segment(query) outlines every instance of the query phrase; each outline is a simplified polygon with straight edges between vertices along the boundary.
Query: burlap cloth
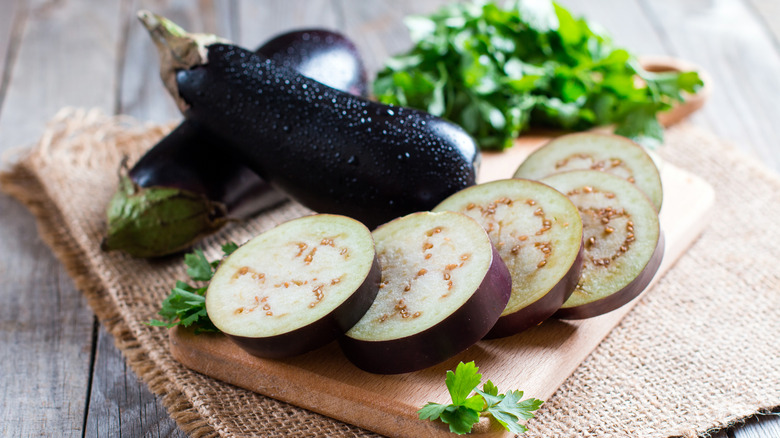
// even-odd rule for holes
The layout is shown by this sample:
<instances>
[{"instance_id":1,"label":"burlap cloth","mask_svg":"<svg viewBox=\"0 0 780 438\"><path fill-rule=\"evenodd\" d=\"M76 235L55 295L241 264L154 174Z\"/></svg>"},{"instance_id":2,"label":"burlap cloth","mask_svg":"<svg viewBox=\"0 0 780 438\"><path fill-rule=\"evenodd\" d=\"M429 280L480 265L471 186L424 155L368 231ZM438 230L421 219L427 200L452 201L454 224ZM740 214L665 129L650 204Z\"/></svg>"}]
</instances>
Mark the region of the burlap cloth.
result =
<instances>
[{"instance_id":1,"label":"burlap cloth","mask_svg":"<svg viewBox=\"0 0 780 438\"><path fill-rule=\"evenodd\" d=\"M687 125L669 130L662 157L705 178L716 188L717 204L712 224L676 266L647 294L528 423L528 437L596 436L692 436L729 425L745 417L780 405L780 226L780 177L706 133ZM64 110L50 123L39 144L1 176L2 189L24 203L36 215L41 235L67 268L102 323L109 329L133 370L162 398L166 407L183 430L194 436L367 436L373 433L203 376L181 366L169 353L167 331L143 324L155 315L175 279L186 278L180 257L152 263L102 251L98 247L105 228L104 209L116 186L118 165L123 155L135 159L173 126L142 125L129 119L108 117L96 112ZM228 239L240 242L284 220L307 212L302 207L289 203L258 220L235 225L205 241L202 246L210 258L218 256L218 245Z\"/></svg>"}]
</instances>

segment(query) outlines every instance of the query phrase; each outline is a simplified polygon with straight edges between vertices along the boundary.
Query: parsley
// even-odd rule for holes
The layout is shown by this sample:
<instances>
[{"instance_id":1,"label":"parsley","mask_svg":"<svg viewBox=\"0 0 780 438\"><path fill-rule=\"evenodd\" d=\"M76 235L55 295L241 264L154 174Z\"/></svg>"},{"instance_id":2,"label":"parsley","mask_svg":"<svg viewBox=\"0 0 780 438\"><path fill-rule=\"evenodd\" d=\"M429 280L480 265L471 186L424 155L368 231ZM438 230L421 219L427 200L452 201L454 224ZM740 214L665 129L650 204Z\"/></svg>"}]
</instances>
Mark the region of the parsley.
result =
<instances>
[{"instance_id":1,"label":"parsley","mask_svg":"<svg viewBox=\"0 0 780 438\"><path fill-rule=\"evenodd\" d=\"M196 328L196 333L203 332L214 332L218 331L208 317L205 305L205 295L207 286L197 288L185 282L177 281L170 294L162 303L162 308L158 313L163 320L152 319L148 324L152 326L158 326L171 328L177 325L188 327L194 324ZM209 262L201 250L197 250L185 255L185 263L188 267L187 274L193 282L208 282L212 278L220 260ZM224 256L229 255L239 247L235 243L230 242L222 246Z\"/></svg>"},{"instance_id":2,"label":"parsley","mask_svg":"<svg viewBox=\"0 0 780 438\"><path fill-rule=\"evenodd\" d=\"M374 81L374 94L384 103L416 107L459 124L474 137L483 149L503 149L512 145L512 140L532 125L570 130L582 130L601 125L615 124L617 133L631 138L647 146L660 144L664 132L656 119L656 113L670 108L674 102L683 100L685 93L695 93L703 84L697 73L648 72L642 69L634 57L625 50L614 47L608 36L594 30L584 19L573 17L569 11L550 1L512 0L503 8L490 1L449 4L430 16L411 16L405 20L414 46L409 52L389 59Z\"/></svg>"},{"instance_id":3,"label":"parsley","mask_svg":"<svg viewBox=\"0 0 780 438\"><path fill-rule=\"evenodd\" d=\"M449 425L450 431L459 434L465 434L470 432L474 424L478 422L481 414L490 414L507 430L516 434L521 434L527 431L527 427L518 423L521 419L526 420L535 417L531 412L537 410L543 402L533 398L522 400L523 391L510 391L505 394L499 394L496 386L489 379L483 386L482 390L476 389L481 381L482 375L478 373L479 369L473 361L468 363L459 362L455 371L447 370L445 382L452 400L452 404L442 404L430 402L418 411L419 419L433 421L438 419Z\"/></svg>"}]
</instances>

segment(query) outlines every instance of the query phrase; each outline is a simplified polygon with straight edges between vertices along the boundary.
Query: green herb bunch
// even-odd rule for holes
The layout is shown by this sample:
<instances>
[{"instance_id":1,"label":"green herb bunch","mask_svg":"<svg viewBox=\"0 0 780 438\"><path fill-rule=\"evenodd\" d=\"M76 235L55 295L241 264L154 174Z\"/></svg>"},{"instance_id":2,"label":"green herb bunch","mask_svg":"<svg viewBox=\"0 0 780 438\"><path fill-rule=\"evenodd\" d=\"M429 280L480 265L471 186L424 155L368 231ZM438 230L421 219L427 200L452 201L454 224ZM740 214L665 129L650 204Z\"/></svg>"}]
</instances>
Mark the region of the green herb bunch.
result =
<instances>
[{"instance_id":1,"label":"green herb bunch","mask_svg":"<svg viewBox=\"0 0 780 438\"><path fill-rule=\"evenodd\" d=\"M479 369L473 361L466 363L460 362L454 371L447 371L445 382L452 400L452 404L442 404L430 402L418 411L419 418L433 421L438 419L449 425L450 431L459 434L469 433L475 423L479 422L480 415L492 415L505 429L516 434L522 434L528 430L524 425L519 424L519 420L527 420L535 417L531 412L537 410L543 402L533 398L522 400L523 392L515 390L502 394L498 394L498 389L489 379L483 386L482 390L476 389L481 381L482 375L478 373Z\"/></svg>"},{"instance_id":2,"label":"green herb bunch","mask_svg":"<svg viewBox=\"0 0 780 438\"><path fill-rule=\"evenodd\" d=\"M196 333L205 332L215 332L219 331L213 324L207 314L205 304L205 296L207 285L196 287L182 281L177 281L169 295L162 303L162 308L158 313L163 320L152 319L148 324L152 326L160 326L170 328L179 325L186 327L194 325ZM215 272L220 260L209 262L201 250L196 250L192 253L186 254L184 261L188 268L186 272L193 282L202 283L210 281ZM229 255L239 247L235 243L229 242L221 247L224 256Z\"/></svg>"},{"instance_id":3,"label":"green herb bunch","mask_svg":"<svg viewBox=\"0 0 780 438\"><path fill-rule=\"evenodd\" d=\"M659 112L670 108L675 101L682 101L685 93L694 93L703 83L696 72L672 72L654 73L643 70L635 58L625 50L614 47L608 36L597 32L583 19L573 17L569 11L552 2L515 0L502 7L493 2L456 3L448 5L429 16L410 16L405 20L414 46L408 53L390 58L374 83L374 92L379 100L386 103L419 108L457 123L474 136L482 149L502 149L511 146L513 139L530 126L580 130L602 125L615 124L617 133L653 147L662 141L663 131L655 116Z\"/></svg>"}]
</instances>

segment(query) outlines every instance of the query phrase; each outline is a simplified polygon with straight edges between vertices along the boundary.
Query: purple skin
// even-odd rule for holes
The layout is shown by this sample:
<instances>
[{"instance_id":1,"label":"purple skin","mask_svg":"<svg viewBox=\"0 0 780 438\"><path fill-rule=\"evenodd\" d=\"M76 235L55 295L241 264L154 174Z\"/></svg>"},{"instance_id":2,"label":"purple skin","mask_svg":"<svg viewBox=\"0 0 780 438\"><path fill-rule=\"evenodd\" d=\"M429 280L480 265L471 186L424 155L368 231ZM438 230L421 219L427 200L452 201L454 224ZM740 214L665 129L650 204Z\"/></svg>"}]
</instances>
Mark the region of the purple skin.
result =
<instances>
[{"instance_id":1,"label":"purple skin","mask_svg":"<svg viewBox=\"0 0 780 438\"><path fill-rule=\"evenodd\" d=\"M144 155L133 167L128 174L132 181L140 187L168 187L181 189L204 195L209 200L223 204L230 216L239 219L248 217L262 210L273 206L285 200L286 196L275 190L248 168L241 163L239 158L227 151L218 155L212 153L217 144L224 141L190 120L185 120Z\"/></svg>"},{"instance_id":2,"label":"purple skin","mask_svg":"<svg viewBox=\"0 0 780 438\"><path fill-rule=\"evenodd\" d=\"M271 337L255 338L226 334L230 339L244 350L257 357L278 359L302 354L326 345L351 328L371 306L378 292L381 278L381 269L376 255L372 266L366 278L359 288L346 300L329 314L313 323L290 332Z\"/></svg>"},{"instance_id":3,"label":"purple skin","mask_svg":"<svg viewBox=\"0 0 780 438\"><path fill-rule=\"evenodd\" d=\"M324 86L233 45L211 44L208 48L208 63L176 71L176 83L179 96L188 107L184 114L226 137L249 166L300 203L316 212L340 214L360 220L371 229L390 220L413 212L430 210L447 197L461 189L475 184L478 149L473 139L459 126L417 110L380 104Z\"/></svg>"},{"instance_id":4,"label":"purple skin","mask_svg":"<svg viewBox=\"0 0 780 438\"><path fill-rule=\"evenodd\" d=\"M571 296L579 281L584 253L584 244L581 244L578 254L566 275L556 284L551 288L549 292L535 302L513 313L500 317L494 326L484 339L492 339L514 335L539 324L556 313L567 299Z\"/></svg>"},{"instance_id":5,"label":"purple skin","mask_svg":"<svg viewBox=\"0 0 780 438\"><path fill-rule=\"evenodd\" d=\"M628 303L641 294L650 283L661 265L663 259L665 244L665 239L663 233L661 233L656 247L650 259L645 267L637 277L620 290L608 296L596 301L576 307L559 309L553 316L562 319L584 319L604 314L614 310Z\"/></svg>"},{"instance_id":6,"label":"purple skin","mask_svg":"<svg viewBox=\"0 0 780 438\"><path fill-rule=\"evenodd\" d=\"M288 197L271 186L248 167L233 151L227 141L194 121L186 119L174 130L148 151L129 171L128 178L118 191L109 210L107 235L103 243L104 250L118 249L136 257L158 257L178 252L187 248L203 236L215 232L231 219L244 219L277 205ZM255 52L271 59L285 68L293 70L337 89L363 96L367 91L367 77L362 61L354 44L342 35L319 29L297 31L283 34L269 41ZM167 190L172 188L181 190L181 196L171 196Z\"/></svg>"},{"instance_id":7,"label":"purple skin","mask_svg":"<svg viewBox=\"0 0 780 438\"><path fill-rule=\"evenodd\" d=\"M361 56L353 43L344 36L326 30L316 29L282 34L266 42L256 53L262 54L278 64L296 71L304 76L317 80L332 87L357 96L367 96L368 92L367 79L367 74L361 60Z\"/></svg>"},{"instance_id":8,"label":"purple skin","mask_svg":"<svg viewBox=\"0 0 780 438\"><path fill-rule=\"evenodd\" d=\"M359 368L372 373L381 374L398 374L416 371L435 365L448 359L463 351L478 341L487 334L505 308L511 294L511 275L494 246L492 263L478 289L464 305L438 324L423 331L403 338L384 341L363 341L345 336L339 337L339 343L346 357Z\"/></svg>"},{"instance_id":9,"label":"purple skin","mask_svg":"<svg viewBox=\"0 0 780 438\"><path fill-rule=\"evenodd\" d=\"M172 132L146 153L130 170L129 176L140 187L162 186L182 189L205 195L210 200L224 204L232 218L245 218L285 200L286 196L274 189L242 163L240 158L221 145L225 140L215 135L193 121L185 120ZM364 97L367 92L367 76L360 56L354 44L342 35L322 29L313 29L284 33L268 41L254 52L269 58L278 64L337 89Z\"/></svg>"},{"instance_id":10,"label":"purple skin","mask_svg":"<svg viewBox=\"0 0 780 438\"><path fill-rule=\"evenodd\" d=\"M245 218L285 200L286 196L275 190L247 167L227 148L217 146L225 141L194 122L186 120L145 154L130 170L129 176L140 187L158 186L180 188L205 195L210 200L223 203L233 218ZM268 57L278 64L337 89L364 97L367 92L367 77L360 55L352 42L342 35L322 29L313 29L290 32L275 37L256 50L258 54ZM215 154L214 150L221 150L220 154Z\"/></svg>"}]
</instances>

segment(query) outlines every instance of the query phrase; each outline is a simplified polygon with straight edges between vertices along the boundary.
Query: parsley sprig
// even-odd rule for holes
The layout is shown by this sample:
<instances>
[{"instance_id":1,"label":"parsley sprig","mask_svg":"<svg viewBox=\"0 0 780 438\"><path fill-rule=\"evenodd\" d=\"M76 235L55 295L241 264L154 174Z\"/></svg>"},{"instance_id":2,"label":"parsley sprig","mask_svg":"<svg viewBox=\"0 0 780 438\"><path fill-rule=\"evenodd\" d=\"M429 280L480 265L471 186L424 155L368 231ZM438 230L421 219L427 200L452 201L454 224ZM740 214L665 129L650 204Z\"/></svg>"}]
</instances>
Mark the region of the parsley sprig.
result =
<instances>
[{"instance_id":1,"label":"parsley sprig","mask_svg":"<svg viewBox=\"0 0 780 438\"><path fill-rule=\"evenodd\" d=\"M205 296L207 285L196 287L182 281L177 281L169 295L162 303L162 308L158 313L163 320L152 319L148 324L152 326L158 326L170 328L179 325L186 327L194 325L197 333L204 332L217 332L218 330L209 319L205 305ZM184 260L187 267L187 274L193 282L201 283L210 281L215 272L220 260L209 262L201 250L196 250L192 253L186 254ZM235 243L229 242L221 247L224 256L229 255L239 247Z\"/></svg>"},{"instance_id":2,"label":"parsley sprig","mask_svg":"<svg viewBox=\"0 0 780 438\"><path fill-rule=\"evenodd\" d=\"M694 93L703 84L697 72L646 72L629 52L615 46L607 35L552 1L511 0L501 7L493 1L477 0L472 2L451 3L429 16L412 16L405 19L414 47L406 53L390 58L374 83L374 93L381 102L419 108L457 123L476 139L482 149L503 149L512 145L512 140L532 125L580 131L595 126L614 124L617 132L652 148L662 141L663 130L656 118L656 113L671 108L673 103L684 99L685 93Z\"/></svg>"},{"instance_id":3,"label":"parsley sprig","mask_svg":"<svg viewBox=\"0 0 780 438\"><path fill-rule=\"evenodd\" d=\"M518 390L510 391L505 394L499 394L496 386L489 380L483 385L482 390L476 389L481 381L482 375L478 373L479 368L472 361L467 363L460 362L457 366L455 371L447 370L445 382L452 400L452 404L442 404L430 402L418 411L420 419L434 421L438 419L449 425L450 431L459 434L469 433L475 423L479 422L480 415L491 415L507 430L516 434L521 434L527 431L526 427L518 422L522 420L527 420L535 416L530 412L537 410L544 401L532 398L522 400L523 392Z\"/></svg>"}]
</instances>

